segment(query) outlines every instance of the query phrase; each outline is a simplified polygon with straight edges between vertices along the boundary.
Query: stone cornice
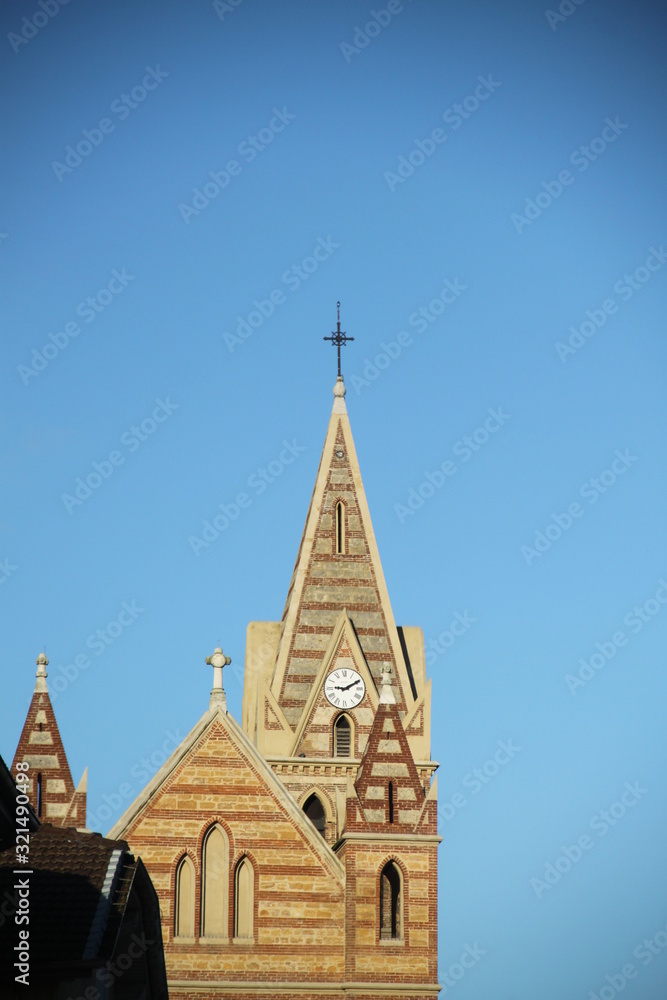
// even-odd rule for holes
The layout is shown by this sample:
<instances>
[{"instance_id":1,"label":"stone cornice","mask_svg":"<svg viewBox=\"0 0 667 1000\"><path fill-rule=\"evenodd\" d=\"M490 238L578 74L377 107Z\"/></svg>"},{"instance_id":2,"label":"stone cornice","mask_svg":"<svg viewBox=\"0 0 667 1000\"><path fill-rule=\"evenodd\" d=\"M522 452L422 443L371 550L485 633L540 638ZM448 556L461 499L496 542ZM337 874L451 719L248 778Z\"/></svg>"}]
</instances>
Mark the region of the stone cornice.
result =
<instances>
[{"instance_id":1,"label":"stone cornice","mask_svg":"<svg viewBox=\"0 0 667 1000\"><path fill-rule=\"evenodd\" d=\"M325 995L342 997L349 993L372 996L383 994L395 996L399 991L404 997L429 995L436 998L442 987L438 984L346 982L328 984L324 983L282 982L219 980L169 980L169 990L172 995L177 991L192 993L226 992L231 991L233 995L244 994L257 996L281 994L292 995Z\"/></svg>"},{"instance_id":2,"label":"stone cornice","mask_svg":"<svg viewBox=\"0 0 667 1000\"><path fill-rule=\"evenodd\" d=\"M351 832L349 833L343 833L333 845L332 848L335 852L348 841L363 842L374 842L386 844L395 842L420 844L429 843L439 844L444 838L437 834L406 834L359 832Z\"/></svg>"}]
</instances>

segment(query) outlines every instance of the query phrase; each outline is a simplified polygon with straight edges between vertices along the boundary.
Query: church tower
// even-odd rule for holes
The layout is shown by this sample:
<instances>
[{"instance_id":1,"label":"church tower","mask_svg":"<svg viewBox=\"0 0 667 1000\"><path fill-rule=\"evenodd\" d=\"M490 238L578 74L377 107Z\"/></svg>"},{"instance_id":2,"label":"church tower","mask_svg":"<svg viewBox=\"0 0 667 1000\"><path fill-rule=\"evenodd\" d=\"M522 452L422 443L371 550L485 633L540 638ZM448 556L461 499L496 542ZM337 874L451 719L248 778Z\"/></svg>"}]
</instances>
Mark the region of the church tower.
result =
<instances>
[{"instance_id":1,"label":"church tower","mask_svg":"<svg viewBox=\"0 0 667 1000\"><path fill-rule=\"evenodd\" d=\"M339 370L328 430L281 621L252 623L248 626L241 725L228 712L222 673L230 660L219 647L206 660L215 675L207 711L108 834L124 838L143 860L159 895L170 997L176 1000L240 1000L245 997L279 1000L287 995L306 1000L435 1000L437 993L437 869L436 764L430 757L430 683L426 678L422 630L395 623L377 547L345 403L345 387Z\"/></svg>"},{"instance_id":2,"label":"church tower","mask_svg":"<svg viewBox=\"0 0 667 1000\"><path fill-rule=\"evenodd\" d=\"M437 765L430 760L430 682L426 678L423 634L420 628L395 625L346 409L344 380L339 375L334 388L334 404L307 517L281 621L250 623L247 638L243 708L243 727L258 749L333 846L338 841L346 823L348 777L355 781L376 718L383 673L389 669L394 700L424 798Z\"/></svg>"},{"instance_id":3,"label":"church tower","mask_svg":"<svg viewBox=\"0 0 667 1000\"><path fill-rule=\"evenodd\" d=\"M10 772L15 779L17 774L17 763L24 762L29 764L27 793L32 807L40 821L63 827L86 828L87 769L75 790L74 784L48 691L46 668L49 662L45 654L41 652L36 661L37 668L35 688Z\"/></svg>"}]
</instances>

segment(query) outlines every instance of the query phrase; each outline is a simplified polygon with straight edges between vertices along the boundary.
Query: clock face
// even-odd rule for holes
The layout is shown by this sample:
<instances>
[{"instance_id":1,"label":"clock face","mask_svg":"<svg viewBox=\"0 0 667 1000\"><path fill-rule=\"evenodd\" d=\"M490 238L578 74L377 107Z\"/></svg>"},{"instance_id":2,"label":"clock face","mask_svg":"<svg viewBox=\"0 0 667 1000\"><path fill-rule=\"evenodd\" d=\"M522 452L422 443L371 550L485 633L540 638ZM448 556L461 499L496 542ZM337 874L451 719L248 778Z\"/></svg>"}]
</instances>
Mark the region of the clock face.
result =
<instances>
[{"instance_id":1,"label":"clock face","mask_svg":"<svg viewBox=\"0 0 667 1000\"><path fill-rule=\"evenodd\" d=\"M365 685L363 679L357 671L345 668L340 668L331 672L326 679L324 688L326 697L332 705L338 708L348 709L357 706L363 698L365 693Z\"/></svg>"}]
</instances>

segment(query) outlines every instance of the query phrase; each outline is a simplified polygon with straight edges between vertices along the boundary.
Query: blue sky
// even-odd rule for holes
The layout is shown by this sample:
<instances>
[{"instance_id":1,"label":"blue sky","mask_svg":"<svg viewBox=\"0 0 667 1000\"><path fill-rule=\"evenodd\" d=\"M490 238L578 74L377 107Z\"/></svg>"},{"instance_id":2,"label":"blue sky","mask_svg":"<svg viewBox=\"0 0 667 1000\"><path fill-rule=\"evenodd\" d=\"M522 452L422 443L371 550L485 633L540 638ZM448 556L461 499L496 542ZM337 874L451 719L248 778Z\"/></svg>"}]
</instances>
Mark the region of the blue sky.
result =
<instances>
[{"instance_id":1,"label":"blue sky","mask_svg":"<svg viewBox=\"0 0 667 1000\"><path fill-rule=\"evenodd\" d=\"M89 766L89 816L104 833L207 706L211 679L203 660L220 641L233 660L224 680L231 709L239 719L246 625L281 615L330 412L336 353L321 339L334 328L339 298L342 328L356 340L343 351L348 408L396 620L424 628L433 685L433 757L440 761L440 981L460 997L516 1000L609 997L614 989L635 1000L655 1000L667 986L664 742L666 630L664 317L667 257L664 186L665 14L649 3L426 2L380 3L68 3L4 5L0 41L5 146L0 249L4 278L2 581L2 755L11 761L33 688L36 654L46 647L54 706L75 778ZM251 501L204 547L203 525L244 491ZM467 944L485 952L460 981L457 963Z\"/></svg>"}]
</instances>

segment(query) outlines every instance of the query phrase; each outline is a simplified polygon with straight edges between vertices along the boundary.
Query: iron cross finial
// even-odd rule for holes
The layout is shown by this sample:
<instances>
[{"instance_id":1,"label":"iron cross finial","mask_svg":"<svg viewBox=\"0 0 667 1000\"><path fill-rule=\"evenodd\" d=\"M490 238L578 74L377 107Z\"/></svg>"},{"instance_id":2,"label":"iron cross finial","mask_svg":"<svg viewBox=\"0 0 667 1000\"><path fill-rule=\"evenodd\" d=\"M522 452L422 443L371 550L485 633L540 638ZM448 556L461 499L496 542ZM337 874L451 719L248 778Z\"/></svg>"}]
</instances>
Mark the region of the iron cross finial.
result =
<instances>
[{"instance_id":1,"label":"iron cross finial","mask_svg":"<svg viewBox=\"0 0 667 1000\"><path fill-rule=\"evenodd\" d=\"M341 378L341 346L345 346L348 341L353 341L355 337L348 337L346 333L340 329L340 300L337 303L337 330L332 332L331 336L325 337L322 339L330 341L337 347L338 373L338 377Z\"/></svg>"}]
</instances>

